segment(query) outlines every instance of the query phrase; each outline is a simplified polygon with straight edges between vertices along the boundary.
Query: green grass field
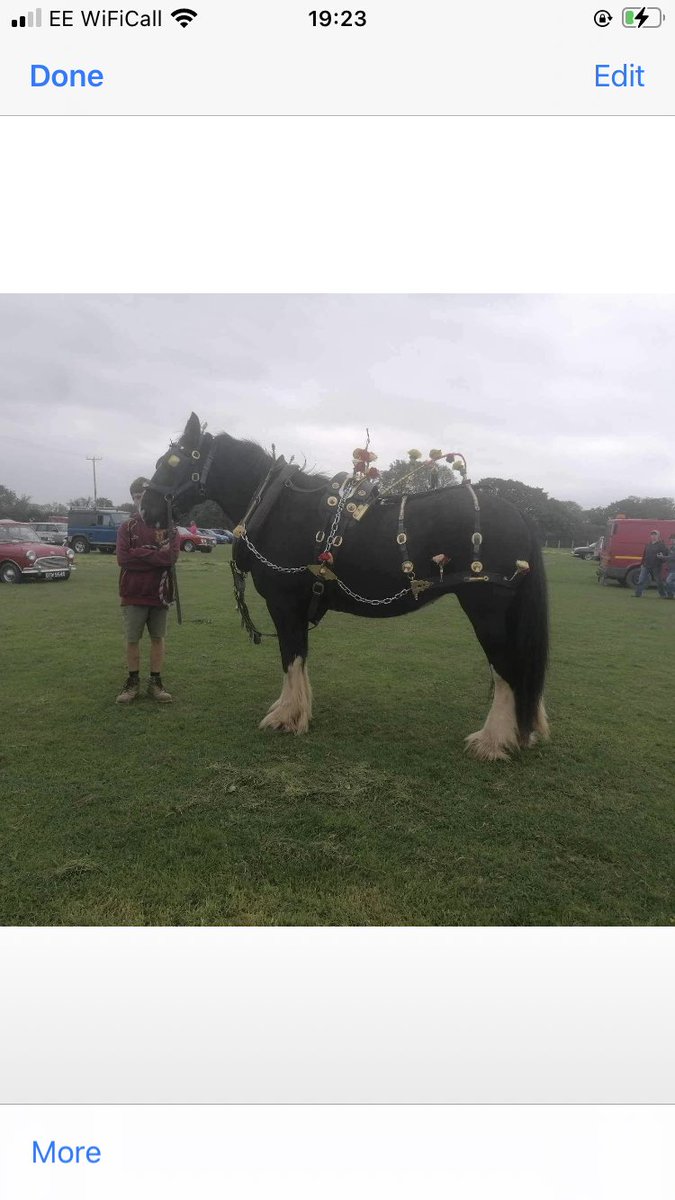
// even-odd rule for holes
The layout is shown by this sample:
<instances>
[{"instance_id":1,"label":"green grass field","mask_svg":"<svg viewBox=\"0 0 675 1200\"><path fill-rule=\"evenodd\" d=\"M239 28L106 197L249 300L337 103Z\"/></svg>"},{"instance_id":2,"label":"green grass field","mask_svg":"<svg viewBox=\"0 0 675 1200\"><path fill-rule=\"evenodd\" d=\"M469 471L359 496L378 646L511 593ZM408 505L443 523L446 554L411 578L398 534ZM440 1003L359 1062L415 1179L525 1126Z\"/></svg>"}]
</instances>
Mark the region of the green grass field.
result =
<instances>
[{"instance_id":1,"label":"green grass field","mask_svg":"<svg viewBox=\"0 0 675 1200\"><path fill-rule=\"evenodd\" d=\"M675 745L673 726L675 607L652 592L636 606L629 590L596 585L594 567L563 552L546 553L552 599L553 649L547 701L554 738L508 763L479 764L463 754L463 736L482 725L490 701L488 671L481 650L454 597L409 618L373 622L330 614L311 636L310 672L315 694L315 724L306 738L258 732L257 725L282 683L276 641L250 646L233 608L228 547L207 556L181 557L179 575L185 622L179 630L172 613L164 679L177 701L163 707L144 697L128 709L113 702L125 676L115 559L95 554L81 558L69 583L0 585L4 653L0 756L2 855L0 920L3 924L114 925L664 924L673 922L673 812ZM251 611L263 629L272 626L250 584Z\"/></svg>"}]
</instances>

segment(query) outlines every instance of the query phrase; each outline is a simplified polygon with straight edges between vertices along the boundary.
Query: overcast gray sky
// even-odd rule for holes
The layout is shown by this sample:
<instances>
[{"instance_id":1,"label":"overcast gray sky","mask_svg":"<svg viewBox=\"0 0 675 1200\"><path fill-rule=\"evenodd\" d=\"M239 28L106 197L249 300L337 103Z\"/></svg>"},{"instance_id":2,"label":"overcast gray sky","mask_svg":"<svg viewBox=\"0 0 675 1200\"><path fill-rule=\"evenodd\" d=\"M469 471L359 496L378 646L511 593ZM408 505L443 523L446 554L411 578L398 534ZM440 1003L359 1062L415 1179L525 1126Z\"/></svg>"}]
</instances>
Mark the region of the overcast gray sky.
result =
<instances>
[{"instance_id":1,"label":"overcast gray sky","mask_svg":"<svg viewBox=\"0 0 675 1200\"><path fill-rule=\"evenodd\" d=\"M0 296L0 483L41 503L92 494L92 467L85 456L98 455L98 491L116 504L128 499L128 483L139 473L152 474L157 459L194 409L209 428L258 441L321 471L348 469L353 448L364 444L366 425L381 468L413 447L463 452L473 480L489 475L514 478L589 507L627 495L675 495L675 297L495 296L414 295L388 296Z\"/></svg>"}]
</instances>

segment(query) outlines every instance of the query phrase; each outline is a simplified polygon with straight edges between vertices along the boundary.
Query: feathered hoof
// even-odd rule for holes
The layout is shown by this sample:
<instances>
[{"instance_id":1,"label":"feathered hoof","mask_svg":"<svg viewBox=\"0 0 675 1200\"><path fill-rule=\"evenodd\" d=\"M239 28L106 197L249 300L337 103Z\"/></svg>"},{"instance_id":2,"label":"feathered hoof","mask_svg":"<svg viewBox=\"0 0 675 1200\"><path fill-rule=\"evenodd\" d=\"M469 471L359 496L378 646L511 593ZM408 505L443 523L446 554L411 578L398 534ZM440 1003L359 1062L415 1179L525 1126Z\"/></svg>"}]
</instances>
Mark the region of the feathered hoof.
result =
<instances>
[{"instance_id":1,"label":"feathered hoof","mask_svg":"<svg viewBox=\"0 0 675 1200\"><path fill-rule=\"evenodd\" d=\"M545 707L543 701L540 701L538 711L535 720L535 735L537 739L546 741L550 739L550 727Z\"/></svg>"},{"instance_id":2,"label":"feathered hoof","mask_svg":"<svg viewBox=\"0 0 675 1200\"><path fill-rule=\"evenodd\" d=\"M309 730L309 719L305 714L299 713L293 714L281 710L279 705L275 705L260 723L259 728L263 730L271 730L276 732L296 734L306 734Z\"/></svg>"},{"instance_id":3,"label":"feathered hoof","mask_svg":"<svg viewBox=\"0 0 675 1200\"><path fill-rule=\"evenodd\" d=\"M545 708L541 702L538 712L535 717L533 730L525 738L520 740L520 744L521 748L526 749L535 747L539 743L550 740L550 728Z\"/></svg>"},{"instance_id":4,"label":"feathered hoof","mask_svg":"<svg viewBox=\"0 0 675 1200\"><path fill-rule=\"evenodd\" d=\"M510 752L518 749L516 743L508 745L497 741L482 729L469 735L465 739L465 749L468 754L480 761L510 760Z\"/></svg>"}]
</instances>

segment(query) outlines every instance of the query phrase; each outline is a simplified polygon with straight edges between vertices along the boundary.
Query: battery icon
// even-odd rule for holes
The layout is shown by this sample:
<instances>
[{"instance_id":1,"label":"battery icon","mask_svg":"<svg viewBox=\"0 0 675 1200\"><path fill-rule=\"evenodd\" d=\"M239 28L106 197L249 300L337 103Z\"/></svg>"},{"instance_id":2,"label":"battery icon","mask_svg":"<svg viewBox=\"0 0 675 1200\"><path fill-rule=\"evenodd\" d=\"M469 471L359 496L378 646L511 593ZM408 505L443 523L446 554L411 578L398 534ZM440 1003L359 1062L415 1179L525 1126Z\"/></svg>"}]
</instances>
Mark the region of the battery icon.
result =
<instances>
[{"instance_id":1,"label":"battery icon","mask_svg":"<svg viewBox=\"0 0 675 1200\"><path fill-rule=\"evenodd\" d=\"M622 24L628 28L651 28L658 27L662 24L663 18L662 9L655 7L643 7L637 8L624 8L622 11Z\"/></svg>"}]
</instances>

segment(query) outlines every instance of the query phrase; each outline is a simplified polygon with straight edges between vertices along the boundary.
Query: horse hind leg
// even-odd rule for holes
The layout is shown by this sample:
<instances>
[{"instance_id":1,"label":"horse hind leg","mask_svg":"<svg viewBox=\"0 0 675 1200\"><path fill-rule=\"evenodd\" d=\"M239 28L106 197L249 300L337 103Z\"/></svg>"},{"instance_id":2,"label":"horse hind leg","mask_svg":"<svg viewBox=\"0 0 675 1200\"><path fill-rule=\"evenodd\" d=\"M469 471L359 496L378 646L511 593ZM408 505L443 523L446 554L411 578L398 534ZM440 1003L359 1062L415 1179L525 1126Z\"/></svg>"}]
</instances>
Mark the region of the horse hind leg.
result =
<instances>
[{"instance_id":1,"label":"horse hind leg","mask_svg":"<svg viewBox=\"0 0 675 1200\"><path fill-rule=\"evenodd\" d=\"M550 736L550 728L547 713L543 699L540 699L535 717L533 730L530 736L529 744L534 745L538 739L548 740Z\"/></svg>"},{"instance_id":2,"label":"horse hind leg","mask_svg":"<svg viewBox=\"0 0 675 1200\"><path fill-rule=\"evenodd\" d=\"M491 664L494 686L492 704L483 727L479 730L467 736L465 742L467 751L478 759L492 761L509 759L511 752L520 747L515 708L515 699L513 690L507 681L501 677Z\"/></svg>"},{"instance_id":3,"label":"horse hind leg","mask_svg":"<svg viewBox=\"0 0 675 1200\"><path fill-rule=\"evenodd\" d=\"M507 620L507 612L512 599L509 593L501 593L491 590L457 597L470 620L490 666L494 686L492 702L483 727L466 738L466 750L479 760L492 761L508 759L513 752L534 742L534 731L524 740L519 730L516 709L515 688L518 677L518 665L515 659L515 648ZM543 702L540 702L535 731L541 736L547 736L548 727Z\"/></svg>"}]
</instances>

